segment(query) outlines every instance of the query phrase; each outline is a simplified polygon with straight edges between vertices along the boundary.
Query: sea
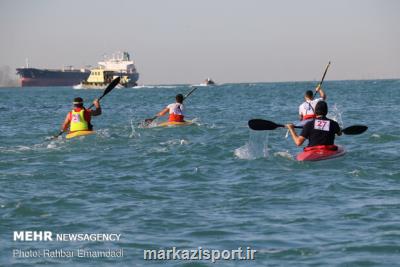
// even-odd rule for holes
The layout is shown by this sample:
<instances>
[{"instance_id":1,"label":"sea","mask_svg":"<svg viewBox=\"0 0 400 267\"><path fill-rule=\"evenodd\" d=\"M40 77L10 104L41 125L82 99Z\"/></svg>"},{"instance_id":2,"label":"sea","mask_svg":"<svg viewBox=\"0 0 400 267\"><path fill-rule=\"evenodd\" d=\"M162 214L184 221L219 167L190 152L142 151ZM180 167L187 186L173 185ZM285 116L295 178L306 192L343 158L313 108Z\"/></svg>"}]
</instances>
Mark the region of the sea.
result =
<instances>
[{"instance_id":1,"label":"sea","mask_svg":"<svg viewBox=\"0 0 400 267\"><path fill-rule=\"evenodd\" d=\"M369 129L361 135L343 135L336 138L336 143L344 146L347 152L343 157L317 162L298 162L295 155L303 149L296 146L284 128L267 131L253 131L248 128L248 121L255 118L269 120L280 124L296 122L305 91L314 89L317 82L243 83L200 87L185 100L186 120L193 120L193 125L170 127L142 127L143 119L152 117L173 101L176 94L189 92L193 87L189 85L146 86L113 90L101 100L103 114L92 119L96 134L67 140L65 136L54 139L67 113L71 110L73 97L81 96L87 105L102 95L102 90L75 90L71 87L15 88L0 88L0 266L250 266L400 266L400 140L399 125L400 80L360 80L356 81L327 81L323 84L329 107L329 117L338 121L341 126L366 125ZM84 255L78 255L78 250L87 251Z\"/></svg>"}]
</instances>

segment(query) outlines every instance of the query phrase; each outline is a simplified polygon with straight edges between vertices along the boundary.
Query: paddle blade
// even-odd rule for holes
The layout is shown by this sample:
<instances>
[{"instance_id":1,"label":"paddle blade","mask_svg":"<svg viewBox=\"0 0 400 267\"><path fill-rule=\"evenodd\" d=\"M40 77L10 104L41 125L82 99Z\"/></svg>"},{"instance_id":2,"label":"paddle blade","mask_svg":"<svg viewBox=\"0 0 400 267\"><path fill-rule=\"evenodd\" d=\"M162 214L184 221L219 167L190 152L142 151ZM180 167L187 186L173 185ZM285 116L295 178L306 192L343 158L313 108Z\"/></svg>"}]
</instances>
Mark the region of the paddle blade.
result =
<instances>
[{"instance_id":1,"label":"paddle blade","mask_svg":"<svg viewBox=\"0 0 400 267\"><path fill-rule=\"evenodd\" d=\"M144 123L146 124L150 124L155 120L152 118L147 118L149 119L145 119Z\"/></svg>"},{"instance_id":2,"label":"paddle blade","mask_svg":"<svg viewBox=\"0 0 400 267\"><path fill-rule=\"evenodd\" d=\"M152 118L148 118L141 122L139 125L143 126L141 127L146 127L150 125L154 120L158 118L158 116L156 116Z\"/></svg>"},{"instance_id":3,"label":"paddle blade","mask_svg":"<svg viewBox=\"0 0 400 267\"><path fill-rule=\"evenodd\" d=\"M355 125L347 127L341 131L347 135L356 135L364 133L368 128L367 126L363 125Z\"/></svg>"},{"instance_id":4,"label":"paddle blade","mask_svg":"<svg viewBox=\"0 0 400 267\"><path fill-rule=\"evenodd\" d=\"M248 121L248 126L253 130L273 130L279 127L284 127L283 125L279 125L274 123L275 122L259 119L253 119Z\"/></svg>"},{"instance_id":5,"label":"paddle blade","mask_svg":"<svg viewBox=\"0 0 400 267\"><path fill-rule=\"evenodd\" d=\"M101 98L107 94L117 86L115 85L118 85L120 81L120 77L118 77L114 79L107 87L104 91L103 96L102 94Z\"/></svg>"},{"instance_id":6,"label":"paddle blade","mask_svg":"<svg viewBox=\"0 0 400 267\"><path fill-rule=\"evenodd\" d=\"M60 131L57 135L55 135L48 139L48 140L52 140L56 139L64 133L64 131Z\"/></svg>"}]
</instances>

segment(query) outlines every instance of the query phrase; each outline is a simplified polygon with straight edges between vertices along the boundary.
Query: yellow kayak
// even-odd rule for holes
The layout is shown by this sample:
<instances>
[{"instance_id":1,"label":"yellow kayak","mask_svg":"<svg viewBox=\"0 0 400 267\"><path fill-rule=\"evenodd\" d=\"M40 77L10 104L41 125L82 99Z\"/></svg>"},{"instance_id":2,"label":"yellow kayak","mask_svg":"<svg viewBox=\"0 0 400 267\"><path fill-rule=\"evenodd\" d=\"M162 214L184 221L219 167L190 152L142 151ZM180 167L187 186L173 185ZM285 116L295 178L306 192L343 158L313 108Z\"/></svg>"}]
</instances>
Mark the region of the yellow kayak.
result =
<instances>
[{"instance_id":1,"label":"yellow kayak","mask_svg":"<svg viewBox=\"0 0 400 267\"><path fill-rule=\"evenodd\" d=\"M95 133L95 131L75 131L77 132L73 132L66 135L66 139L70 139L75 137L82 136L90 135Z\"/></svg>"},{"instance_id":2,"label":"yellow kayak","mask_svg":"<svg viewBox=\"0 0 400 267\"><path fill-rule=\"evenodd\" d=\"M192 121L178 122L171 122L168 121L164 122L157 124L157 127L161 127L178 126L183 126L192 125L193 123Z\"/></svg>"}]
</instances>

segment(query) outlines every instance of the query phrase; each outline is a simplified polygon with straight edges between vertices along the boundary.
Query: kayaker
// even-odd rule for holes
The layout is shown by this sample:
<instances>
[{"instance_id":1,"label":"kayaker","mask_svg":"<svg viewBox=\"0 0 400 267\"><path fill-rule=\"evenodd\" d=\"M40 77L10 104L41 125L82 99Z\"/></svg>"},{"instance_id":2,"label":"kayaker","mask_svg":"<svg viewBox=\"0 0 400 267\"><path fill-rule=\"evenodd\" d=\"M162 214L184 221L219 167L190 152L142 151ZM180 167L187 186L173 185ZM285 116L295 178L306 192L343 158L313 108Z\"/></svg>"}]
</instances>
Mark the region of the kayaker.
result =
<instances>
[{"instance_id":1,"label":"kayaker","mask_svg":"<svg viewBox=\"0 0 400 267\"><path fill-rule=\"evenodd\" d=\"M326 100L326 95L321 86L319 85L318 85L315 90L319 93L320 97L321 98L318 98L314 99L314 95L313 91L310 90L306 91L304 96L305 102L302 103L299 107L299 120L301 121L315 118L315 107L318 102L322 100Z\"/></svg>"},{"instance_id":2,"label":"kayaker","mask_svg":"<svg viewBox=\"0 0 400 267\"><path fill-rule=\"evenodd\" d=\"M316 103L315 110L316 118L311 120L304 125L300 135L297 135L293 124L288 124L284 127L288 128L291 135L294 141L297 146L301 146L307 138L309 142L305 150L314 148L334 150L338 148L334 145L335 135L341 135L341 130L339 124L335 121L328 118L326 116L328 112L328 107L325 101L322 100Z\"/></svg>"},{"instance_id":3,"label":"kayaker","mask_svg":"<svg viewBox=\"0 0 400 267\"><path fill-rule=\"evenodd\" d=\"M70 132L83 131L91 131L93 127L90 122L92 116L98 116L102 113L99 101L96 98L93 102L96 109L95 110L87 109L83 106L83 100L80 96L74 99L73 105L74 105L73 110L68 113L66 117L64 122L61 127L61 131L67 131L69 127Z\"/></svg>"},{"instance_id":4,"label":"kayaker","mask_svg":"<svg viewBox=\"0 0 400 267\"><path fill-rule=\"evenodd\" d=\"M183 102L184 98L182 94L178 94L177 96L176 94L176 103L169 104L167 107L157 114L157 117L160 117L165 115L168 113L169 113L169 117L168 121L171 122L184 122L184 118L183 109L184 109Z\"/></svg>"}]
</instances>

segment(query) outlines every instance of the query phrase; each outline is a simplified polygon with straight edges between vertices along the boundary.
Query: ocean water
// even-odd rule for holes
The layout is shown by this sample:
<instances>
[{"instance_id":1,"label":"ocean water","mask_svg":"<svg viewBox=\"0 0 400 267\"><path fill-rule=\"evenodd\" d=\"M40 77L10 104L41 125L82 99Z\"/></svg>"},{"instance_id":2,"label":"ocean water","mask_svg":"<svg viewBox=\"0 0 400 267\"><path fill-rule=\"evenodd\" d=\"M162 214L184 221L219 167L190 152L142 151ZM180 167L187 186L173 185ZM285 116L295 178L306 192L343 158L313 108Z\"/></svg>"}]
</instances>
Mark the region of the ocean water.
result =
<instances>
[{"instance_id":1,"label":"ocean water","mask_svg":"<svg viewBox=\"0 0 400 267\"><path fill-rule=\"evenodd\" d=\"M296 147L284 129L260 132L250 131L246 124L249 119L261 118L280 123L295 121L304 91L315 87L315 82L228 84L211 87L200 87L187 100L187 118L196 121L193 126L161 128L140 128L138 124L174 101L175 94L189 92L190 86L155 86L114 90L102 99L103 115L93 118L96 135L67 140L63 138L48 140L56 133L70 108L73 97L81 96L88 102L101 95L103 91L66 88L7 88L0 91L0 266L276 266L400 266L400 143L399 122L400 80L374 80L369 81L327 81L324 85L330 110L329 116L338 120L343 127L358 124L368 125L368 131L361 135L337 137L336 143L344 145L348 152L344 157L328 161L301 163L293 160L301 148ZM216 265L209 260L143 260L144 249L173 249L235 250L240 247L256 249L255 260L218 260ZM86 233L91 234L114 233L122 235L119 241L107 242L13 241L13 231L50 231L54 234ZM80 248L94 250L123 249L125 256L118 258L14 257L13 250L75 250Z\"/></svg>"}]
</instances>

